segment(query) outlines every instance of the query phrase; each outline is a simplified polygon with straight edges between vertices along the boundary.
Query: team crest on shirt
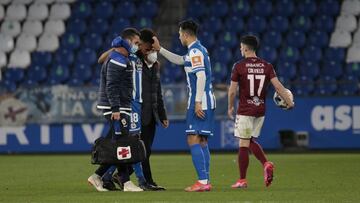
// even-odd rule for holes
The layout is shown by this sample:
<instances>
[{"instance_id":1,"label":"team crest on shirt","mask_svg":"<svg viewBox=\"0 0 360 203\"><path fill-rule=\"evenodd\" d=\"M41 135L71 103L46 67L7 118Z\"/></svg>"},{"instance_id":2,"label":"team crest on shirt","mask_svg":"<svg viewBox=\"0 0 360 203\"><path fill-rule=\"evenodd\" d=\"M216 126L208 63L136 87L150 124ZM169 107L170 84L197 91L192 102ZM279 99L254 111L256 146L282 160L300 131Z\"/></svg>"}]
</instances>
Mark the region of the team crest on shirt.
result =
<instances>
[{"instance_id":1,"label":"team crest on shirt","mask_svg":"<svg viewBox=\"0 0 360 203\"><path fill-rule=\"evenodd\" d=\"M139 59L137 59L135 65L137 71L141 71L143 66L143 64L141 60Z\"/></svg>"},{"instance_id":2,"label":"team crest on shirt","mask_svg":"<svg viewBox=\"0 0 360 203\"><path fill-rule=\"evenodd\" d=\"M252 100L249 100L251 99L247 100L247 103L250 104L254 104L255 106L259 106L259 105L264 103L264 100L263 100L256 96L252 97Z\"/></svg>"}]
</instances>

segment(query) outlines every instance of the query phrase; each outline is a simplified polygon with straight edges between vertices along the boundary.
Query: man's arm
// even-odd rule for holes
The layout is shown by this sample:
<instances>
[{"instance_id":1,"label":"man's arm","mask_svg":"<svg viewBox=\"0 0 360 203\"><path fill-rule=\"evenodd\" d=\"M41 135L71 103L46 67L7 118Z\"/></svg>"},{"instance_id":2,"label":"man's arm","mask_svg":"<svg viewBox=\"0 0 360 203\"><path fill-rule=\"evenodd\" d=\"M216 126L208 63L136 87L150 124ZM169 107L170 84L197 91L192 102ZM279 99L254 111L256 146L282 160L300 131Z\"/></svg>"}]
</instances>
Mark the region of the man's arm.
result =
<instances>
[{"instance_id":1,"label":"man's arm","mask_svg":"<svg viewBox=\"0 0 360 203\"><path fill-rule=\"evenodd\" d=\"M236 93L237 88L238 86L238 82L231 81L230 86L228 92L228 115L230 119L234 119L234 104Z\"/></svg>"},{"instance_id":2,"label":"man's arm","mask_svg":"<svg viewBox=\"0 0 360 203\"><path fill-rule=\"evenodd\" d=\"M166 59L175 64L180 65L184 65L184 61L185 63L183 56L181 56L171 52L160 46L159 40L155 37L153 37L154 42L153 45L154 50L158 51L161 55L163 55Z\"/></svg>"},{"instance_id":3,"label":"man's arm","mask_svg":"<svg viewBox=\"0 0 360 203\"><path fill-rule=\"evenodd\" d=\"M290 109L294 107L294 103L291 99L289 95L289 93L288 95L285 88L278 79L277 77L273 77L271 80L272 85L274 86L275 90L285 101L288 107L288 109Z\"/></svg>"}]
</instances>

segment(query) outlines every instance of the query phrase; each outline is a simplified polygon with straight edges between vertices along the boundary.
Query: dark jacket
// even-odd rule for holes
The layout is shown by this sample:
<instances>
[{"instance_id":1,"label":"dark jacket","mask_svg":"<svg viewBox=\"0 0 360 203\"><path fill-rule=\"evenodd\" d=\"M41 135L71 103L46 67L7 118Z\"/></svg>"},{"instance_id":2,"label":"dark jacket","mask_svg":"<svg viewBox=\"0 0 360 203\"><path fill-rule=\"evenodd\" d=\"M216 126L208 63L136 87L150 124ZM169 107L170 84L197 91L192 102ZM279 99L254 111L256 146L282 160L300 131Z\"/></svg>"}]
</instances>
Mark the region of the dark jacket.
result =
<instances>
[{"instance_id":1,"label":"dark jacket","mask_svg":"<svg viewBox=\"0 0 360 203\"><path fill-rule=\"evenodd\" d=\"M133 70L129 60L126 57L115 51L110 53L109 57L103 65L102 65L100 77L100 83L97 108L106 111L118 112L121 111L131 111L132 89L133 89L132 78L132 72Z\"/></svg>"},{"instance_id":2,"label":"dark jacket","mask_svg":"<svg viewBox=\"0 0 360 203\"><path fill-rule=\"evenodd\" d=\"M143 101L142 106L142 125L148 125L154 118L156 122L160 122L167 119L166 111L164 105L162 94L162 90L160 80L160 69L159 64L157 61L150 69L143 60L144 66L142 70L142 97Z\"/></svg>"}]
</instances>

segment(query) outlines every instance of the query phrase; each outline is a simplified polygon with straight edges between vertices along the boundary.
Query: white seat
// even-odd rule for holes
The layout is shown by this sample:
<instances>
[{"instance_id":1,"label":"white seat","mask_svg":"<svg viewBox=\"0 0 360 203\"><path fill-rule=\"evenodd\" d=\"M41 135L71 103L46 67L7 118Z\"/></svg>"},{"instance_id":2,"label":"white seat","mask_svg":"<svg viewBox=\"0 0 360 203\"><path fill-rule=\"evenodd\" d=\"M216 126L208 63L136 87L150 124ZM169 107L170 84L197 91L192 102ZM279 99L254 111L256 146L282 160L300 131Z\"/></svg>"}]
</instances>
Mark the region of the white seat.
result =
<instances>
[{"instance_id":1,"label":"white seat","mask_svg":"<svg viewBox=\"0 0 360 203\"><path fill-rule=\"evenodd\" d=\"M344 0L341 7L341 13L342 15L346 14L351 15L355 15L355 16L360 14L360 1L358 0Z\"/></svg>"},{"instance_id":2,"label":"white seat","mask_svg":"<svg viewBox=\"0 0 360 203\"><path fill-rule=\"evenodd\" d=\"M61 3L73 3L77 0L56 0L56 2Z\"/></svg>"},{"instance_id":3,"label":"white seat","mask_svg":"<svg viewBox=\"0 0 360 203\"><path fill-rule=\"evenodd\" d=\"M0 37L0 52L4 52L7 53L13 50L14 48L14 41L12 37L8 35L2 34L1 32Z\"/></svg>"},{"instance_id":4,"label":"white seat","mask_svg":"<svg viewBox=\"0 0 360 203\"><path fill-rule=\"evenodd\" d=\"M17 39L16 44L16 49L21 50L23 50L31 52L35 50L37 46L37 44L36 37L32 35L25 34L21 34Z\"/></svg>"},{"instance_id":5,"label":"white seat","mask_svg":"<svg viewBox=\"0 0 360 203\"><path fill-rule=\"evenodd\" d=\"M8 6L6 11L6 15L5 19L11 20L15 20L19 21L24 20L27 14L26 6L23 4L12 4Z\"/></svg>"},{"instance_id":6,"label":"white seat","mask_svg":"<svg viewBox=\"0 0 360 203\"><path fill-rule=\"evenodd\" d=\"M44 34L42 35L41 35L38 42L38 46L37 51L54 51L58 49L59 45L59 40L57 36L56 35Z\"/></svg>"},{"instance_id":7,"label":"white seat","mask_svg":"<svg viewBox=\"0 0 360 203\"><path fill-rule=\"evenodd\" d=\"M58 36L62 35L65 31L65 25L63 20L48 20L45 24L44 33L50 34L54 34L54 35Z\"/></svg>"},{"instance_id":8,"label":"white seat","mask_svg":"<svg viewBox=\"0 0 360 203\"><path fill-rule=\"evenodd\" d=\"M10 3L12 1L10 0L0 0L0 4L2 5L6 5Z\"/></svg>"},{"instance_id":9,"label":"white seat","mask_svg":"<svg viewBox=\"0 0 360 203\"><path fill-rule=\"evenodd\" d=\"M21 26L19 22L17 21L4 20L1 26L1 33L7 35L9 35L13 37L17 36L21 31Z\"/></svg>"},{"instance_id":10,"label":"white seat","mask_svg":"<svg viewBox=\"0 0 360 203\"><path fill-rule=\"evenodd\" d=\"M22 28L22 33L23 33L35 36L37 37L38 36L43 32L43 26L41 22L36 20L28 20L30 21L25 21Z\"/></svg>"},{"instance_id":11,"label":"white seat","mask_svg":"<svg viewBox=\"0 0 360 203\"><path fill-rule=\"evenodd\" d=\"M13 0L12 4L13 3L20 4L28 5L34 1L32 0Z\"/></svg>"},{"instance_id":12,"label":"white seat","mask_svg":"<svg viewBox=\"0 0 360 203\"><path fill-rule=\"evenodd\" d=\"M38 4L51 4L56 0L35 0L35 2L33 3Z\"/></svg>"},{"instance_id":13,"label":"white seat","mask_svg":"<svg viewBox=\"0 0 360 203\"><path fill-rule=\"evenodd\" d=\"M5 53L4 52L0 52L0 69L6 66L7 64L7 58Z\"/></svg>"},{"instance_id":14,"label":"white seat","mask_svg":"<svg viewBox=\"0 0 360 203\"><path fill-rule=\"evenodd\" d=\"M3 5L0 4L0 21L2 21L5 15L5 11Z\"/></svg>"},{"instance_id":15,"label":"white seat","mask_svg":"<svg viewBox=\"0 0 360 203\"><path fill-rule=\"evenodd\" d=\"M352 40L350 32L341 30L335 30L332 34L330 40L330 47L343 47L343 48L351 46Z\"/></svg>"},{"instance_id":16,"label":"white seat","mask_svg":"<svg viewBox=\"0 0 360 203\"><path fill-rule=\"evenodd\" d=\"M347 31L353 32L357 27L357 23L356 18L354 15L341 15L337 18L335 28L336 29Z\"/></svg>"},{"instance_id":17,"label":"white seat","mask_svg":"<svg viewBox=\"0 0 360 203\"><path fill-rule=\"evenodd\" d=\"M347 52L346 62L349 63L356 62L360 62L360 45L354 45L350 47Z\"/></svg>"},{"instance_id":18,"label":"white seat","mask_svg":"<svg viewBox=\"0 0 360 203\"><path fill-rule=\"evenodd\" d=\"M353 44L358 43L360 43L360 28L358 28L356 32L355 30L355 32L352 39Z\"/></svg>"},{"instance_id":19,"label":"white seat","mask_svg":"<svg viewBox=\"0 0 360 203\"><path fill-rule=\"evenodd\" d=\"M49 10L47 5L45 4L39 4L35 3L37 4L32 4L29 8L28 20L40 20L40 21L45 19L48 18L49 14Z\"/></svg>"},{"instance_id":20,"label":"white seat","mask_svg":"<svg viewBox=\"0 0 360 203\"><path fill-rule=\"evenodd\" d=\"M9 67L25 68L29 66L31 62L31 60L30 53L26 51L16 50L15 50L10 54L10 58L8 66Z\"/></svg>"},{"instance_id":21,"label":"white seat","mask_svg":"<svg viewBox=\"0 0 360 203\"><path fill-rule=\"evenodd\" d=\"M50 10L50 14L49 18L53 20L63 20L67 19L70 15L70 6L66 3L57 3L52 5Z\"/></svg>"}]
</instances>

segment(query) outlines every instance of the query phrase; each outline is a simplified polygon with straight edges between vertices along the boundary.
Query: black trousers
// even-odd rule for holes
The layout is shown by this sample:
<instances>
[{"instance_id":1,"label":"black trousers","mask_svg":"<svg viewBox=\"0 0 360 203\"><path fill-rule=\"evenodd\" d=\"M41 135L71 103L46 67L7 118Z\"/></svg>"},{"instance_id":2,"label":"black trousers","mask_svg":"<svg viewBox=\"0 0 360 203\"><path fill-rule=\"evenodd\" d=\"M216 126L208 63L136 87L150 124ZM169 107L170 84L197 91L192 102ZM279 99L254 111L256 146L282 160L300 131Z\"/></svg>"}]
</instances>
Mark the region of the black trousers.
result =
<instances>
[{"instance_id":1,"label":"black trousers","mask_svg":"<svg viewBox=\"0 0 360 203\"><path fill-rule=\"evenodd\" d=\"M142 162L142 165L144 176L147 182L151 184L152 183L154 182L152 176L151 168L150 163L150 158L152 150L151 150L155 135L156 126L156 122L154 117L149 124L141 126L141 138L143 141L145 145L147 155L146 159Z\"/></svg>"}]
</instances>

